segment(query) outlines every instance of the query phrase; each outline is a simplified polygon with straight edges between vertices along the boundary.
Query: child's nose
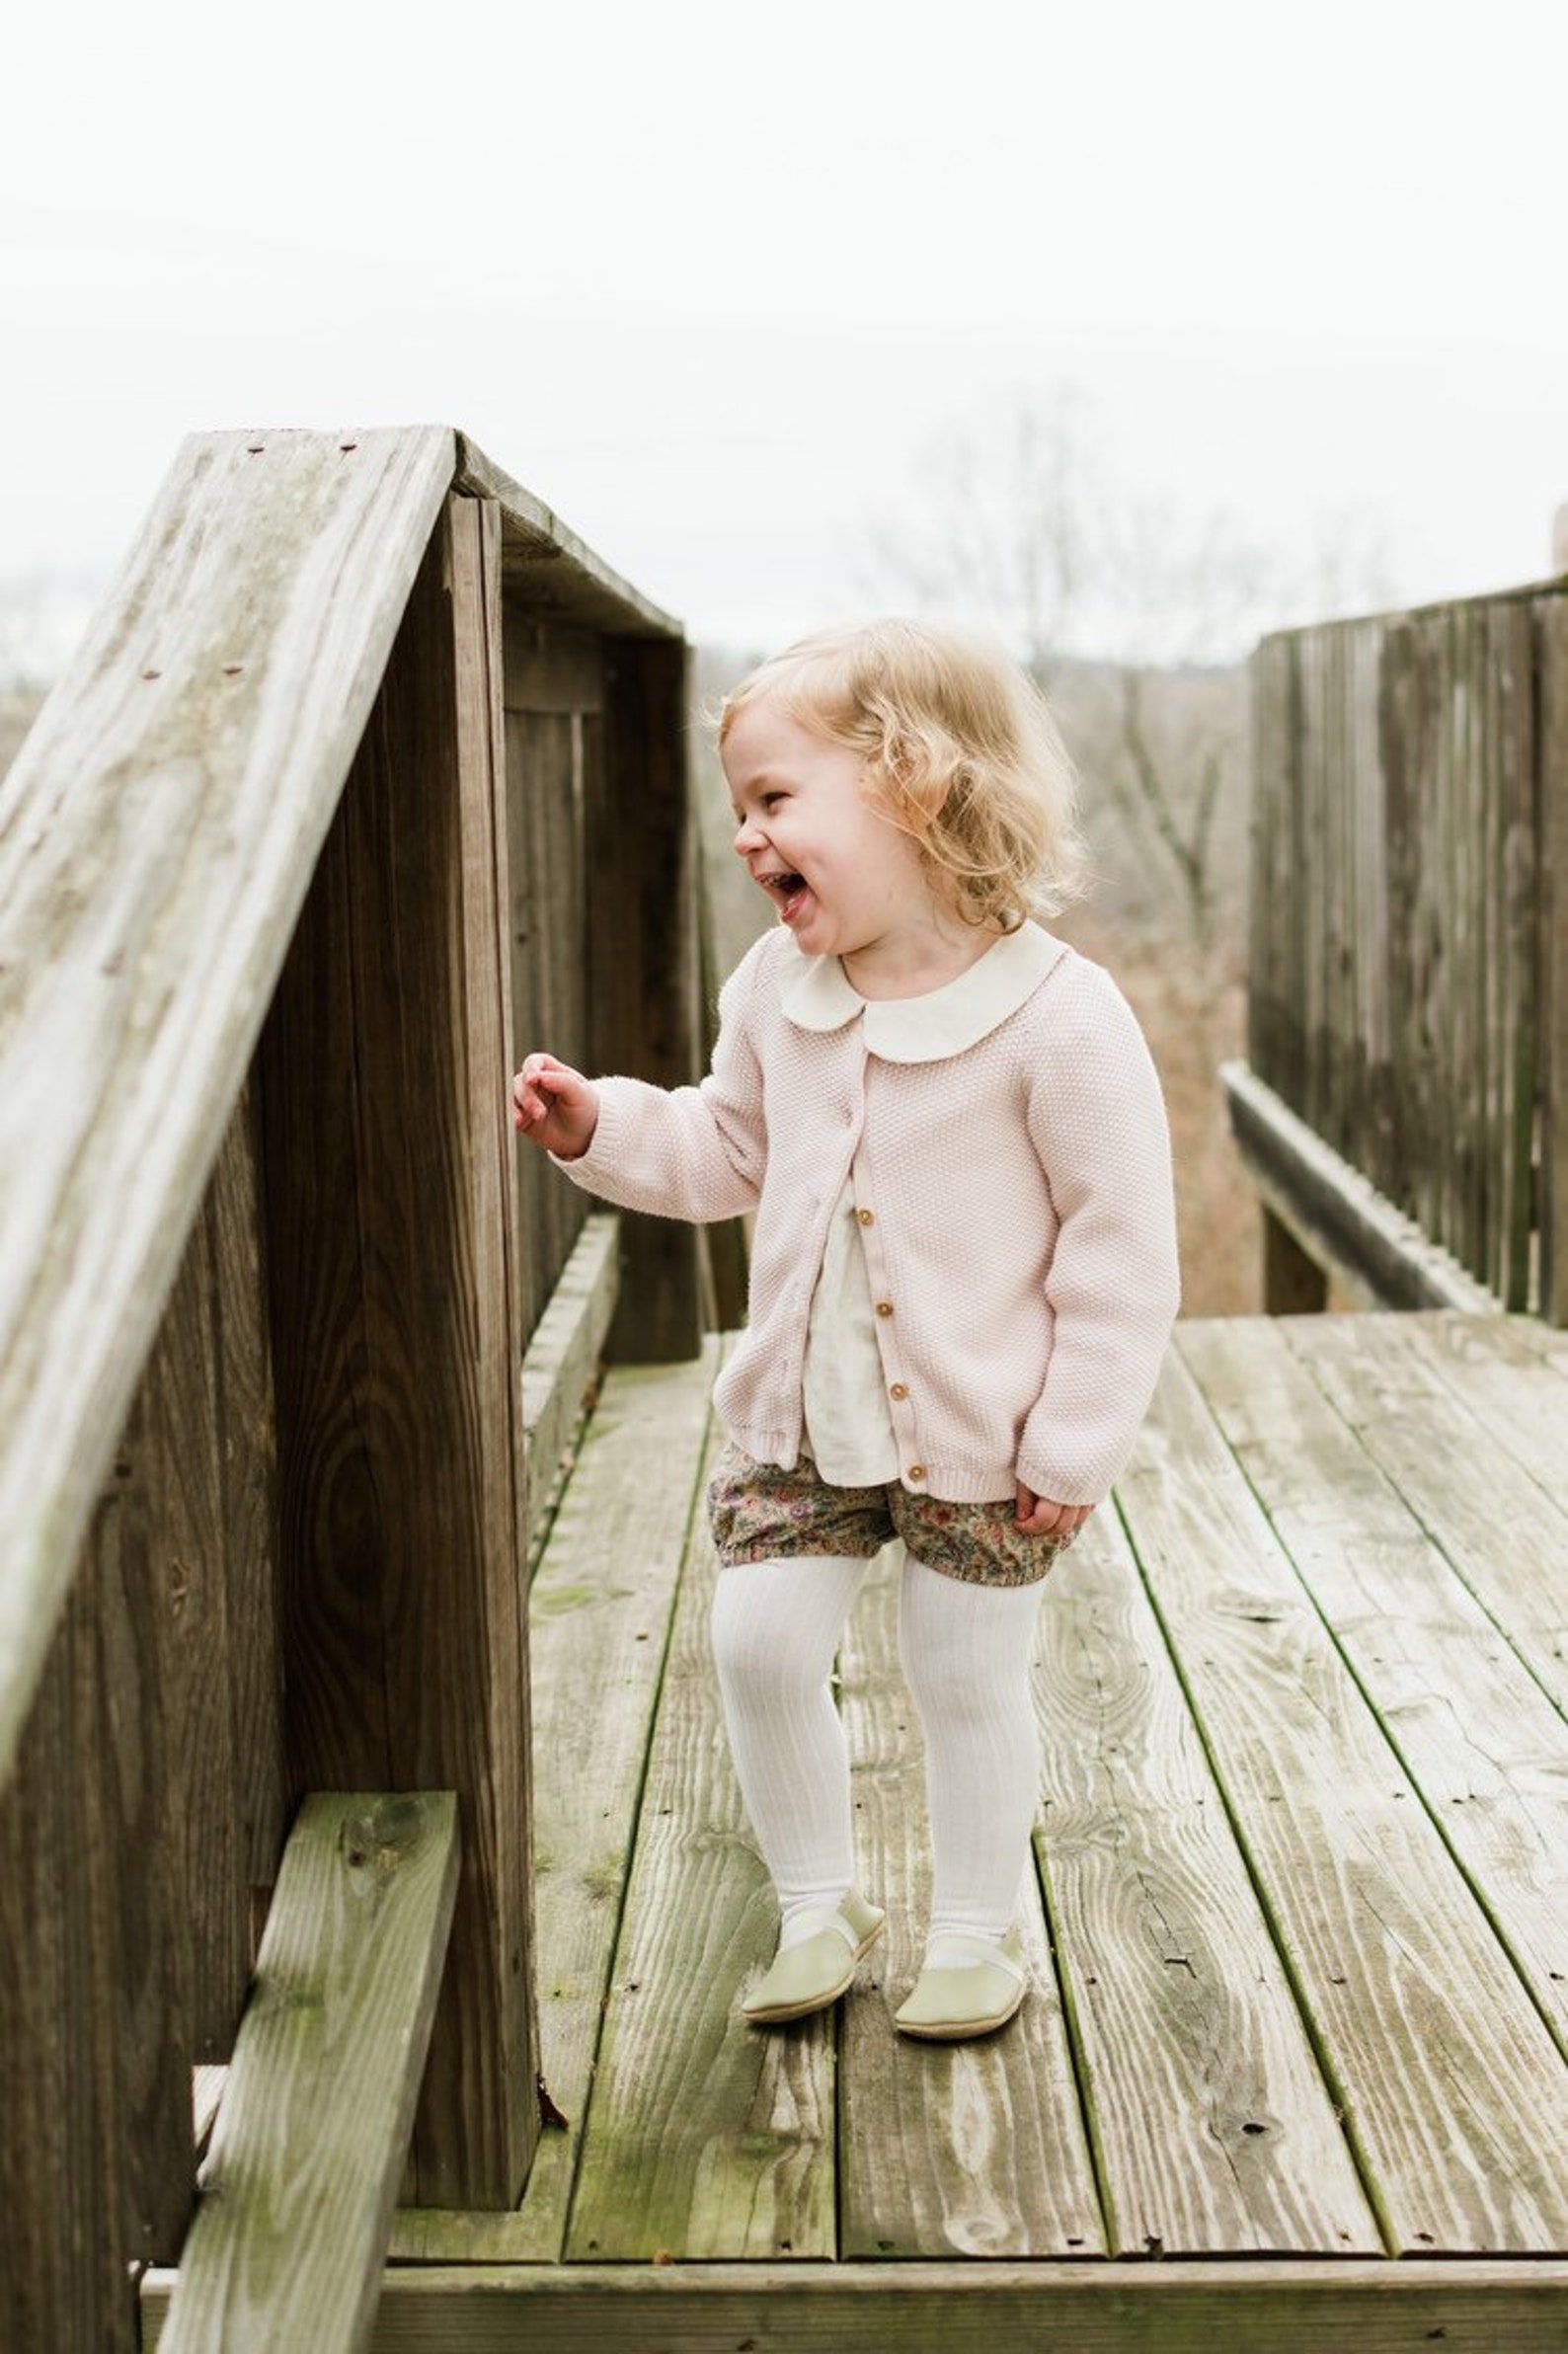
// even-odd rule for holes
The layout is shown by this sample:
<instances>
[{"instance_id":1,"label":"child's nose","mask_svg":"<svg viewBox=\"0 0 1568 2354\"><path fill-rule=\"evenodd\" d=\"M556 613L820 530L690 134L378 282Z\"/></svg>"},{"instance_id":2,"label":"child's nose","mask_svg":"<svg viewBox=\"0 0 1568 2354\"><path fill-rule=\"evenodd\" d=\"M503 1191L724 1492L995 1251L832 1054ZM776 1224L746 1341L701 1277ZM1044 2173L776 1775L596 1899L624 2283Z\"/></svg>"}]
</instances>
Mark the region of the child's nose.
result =
<instances>
[{"instance_id":1,"label":"child's nose","mask_svg":"<svg viewBox=\"0 0 1568 2354\"><path fill-rule=\"evenodd\" d=\"M739 856L746 857L763 844L762 832L753 818L747 817L741 820L734 841L734 849Z\"/></svg>"}]
</instances>

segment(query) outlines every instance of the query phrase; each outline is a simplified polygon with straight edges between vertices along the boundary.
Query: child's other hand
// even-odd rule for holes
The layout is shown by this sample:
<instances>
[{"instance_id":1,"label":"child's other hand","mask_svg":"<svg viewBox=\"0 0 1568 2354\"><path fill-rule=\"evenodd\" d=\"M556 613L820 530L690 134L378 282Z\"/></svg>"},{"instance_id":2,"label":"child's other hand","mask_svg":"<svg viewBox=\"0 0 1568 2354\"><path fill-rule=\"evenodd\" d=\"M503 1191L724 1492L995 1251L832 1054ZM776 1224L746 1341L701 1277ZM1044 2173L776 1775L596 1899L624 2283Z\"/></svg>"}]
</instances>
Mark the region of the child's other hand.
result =
<instances>
[{"instance_id":1,"label":"child's other hand","mask_svg":"<svg viewBox=\"0 0 1568 2354\"><path fill-rule=\"evenodd\" d=\"M595 1131L599 1103L592 1083L546 1052L529 1055L512 1081L513 1126L534 1143L564 1159L574 1159L586 1152Z\"/></svg>"},{"instance_id":2,"label":"child's other hand","mask_svg":"<svg viewBox=\"0 0 1568 2354\"><path fill-rule=\"evenodd\" d=\"M1053 1535L1063 1541L1073 1535L1094 1511L1094 1506L1074 1506L1036 1496L1022 1481L1016 1483L1017 1527L1026 1533Z\"/></svg>"}]
</instances>

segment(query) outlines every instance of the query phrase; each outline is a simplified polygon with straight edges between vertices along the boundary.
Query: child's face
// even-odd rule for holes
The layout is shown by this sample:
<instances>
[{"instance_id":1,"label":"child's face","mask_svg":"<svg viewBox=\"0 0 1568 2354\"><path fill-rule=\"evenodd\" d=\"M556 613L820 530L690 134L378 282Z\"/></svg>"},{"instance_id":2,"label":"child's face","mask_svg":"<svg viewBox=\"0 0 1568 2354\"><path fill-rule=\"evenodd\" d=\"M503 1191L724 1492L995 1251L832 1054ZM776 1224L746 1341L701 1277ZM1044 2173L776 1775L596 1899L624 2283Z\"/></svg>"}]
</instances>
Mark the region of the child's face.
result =
<instances>
[{"instance_id":1,"label":"child's face","mask_svg":"<svg viewBox=\"0 0 1568 2354\"><path fill-rule=\"evenodd\" d=\"M929 927L932 897L914 843L866 796L863 763L854 751L807 728L763 697L745 706L730 728L721 753L739 823L735 848L807 954L850 955L892 946Z\"/></svg>"}]
</instances>

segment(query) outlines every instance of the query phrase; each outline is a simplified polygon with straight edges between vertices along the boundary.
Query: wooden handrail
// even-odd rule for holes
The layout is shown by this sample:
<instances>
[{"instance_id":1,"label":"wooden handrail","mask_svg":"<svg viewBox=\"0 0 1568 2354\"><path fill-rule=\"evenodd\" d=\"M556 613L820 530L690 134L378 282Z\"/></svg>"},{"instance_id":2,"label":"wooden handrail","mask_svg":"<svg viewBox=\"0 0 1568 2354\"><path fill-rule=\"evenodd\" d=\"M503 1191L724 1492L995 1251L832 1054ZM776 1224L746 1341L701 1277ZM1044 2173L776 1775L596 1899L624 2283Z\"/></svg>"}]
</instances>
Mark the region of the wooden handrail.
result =
<instances>
[{"instance_id":1,"label":"wooden handrail","mask_svg":"<svg viewBox=\"0 0 1568 2354\"><path fill-rule=\"evenodd\" d=\"M456 463L452 432L426 428L343 436L201 435L187 442L121 578L0 790L0 1779L9 1766L77 1553L251 1055L407 597Z\"/></svg>"},{"instance_id":2,"label":"wooden handrail","mask_svg":"<svg viewBox=\"0 0 1568 2354\"><path fill-rule=\"evenodd\" d=\"M537 2135L526 1584L528 1419L541 1453L564 1443L612 1312L639 1357L692 1356L701 1342L700 1248L689 1230L647 1218L601 1226L576 1266L581 1311L523 1355L588 1219L588 1202L513 1138L506 1107L515 1025L586 1061L676 1085L698 1076L699 1016L682 633L449 427L367 432L208 434L186 443L131 557L0 793L0 2084L14 2128L0 2157L0 2193L29 2258L0 2291L0 2338L130 2354L134 2266L178 2253L192 2201L191 2066L227 2055L292 1809L312 1790L453 1791L463 1819L462 1864L411 2144L410 2196L431 2205L509 2207L521 2191ZM551 1465L542 1462L532 1522L548 1511Z\"/></svg>"}]
</instances>

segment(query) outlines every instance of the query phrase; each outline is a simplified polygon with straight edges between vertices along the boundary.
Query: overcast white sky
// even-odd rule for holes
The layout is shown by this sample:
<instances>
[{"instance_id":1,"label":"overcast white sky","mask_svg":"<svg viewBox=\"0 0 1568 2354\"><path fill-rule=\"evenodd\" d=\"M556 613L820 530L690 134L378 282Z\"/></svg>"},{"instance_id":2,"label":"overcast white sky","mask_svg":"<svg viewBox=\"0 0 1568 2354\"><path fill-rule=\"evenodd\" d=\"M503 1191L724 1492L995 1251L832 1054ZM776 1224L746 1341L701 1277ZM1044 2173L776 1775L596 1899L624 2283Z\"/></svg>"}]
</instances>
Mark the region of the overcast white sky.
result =
<instances>
[{"instance_id":1,"label":"overcast white sky","mask_svg":"<svg viewBox=\"0 0 1568 2354\"><path fill-rule=\"evenodd\" d=\"M104 582L191 428L452 421L700 637L765 644L864 600L855 561L864 517L916 500L919 451L947 418L972 416L995 388L1073 382L1102 422L1121 475L1287 541L1363 510L1380 519L1409 596L1472 592L1545 572L1552 509L1568 500L1568 11L1559 0L1328 0L1287 10L1261 1L794 0L764 11L736 0L353 9L288 0L246 17L197 0L63 1L9 11L0 174L0 593Z\"/></svg>"}]
</instances>

